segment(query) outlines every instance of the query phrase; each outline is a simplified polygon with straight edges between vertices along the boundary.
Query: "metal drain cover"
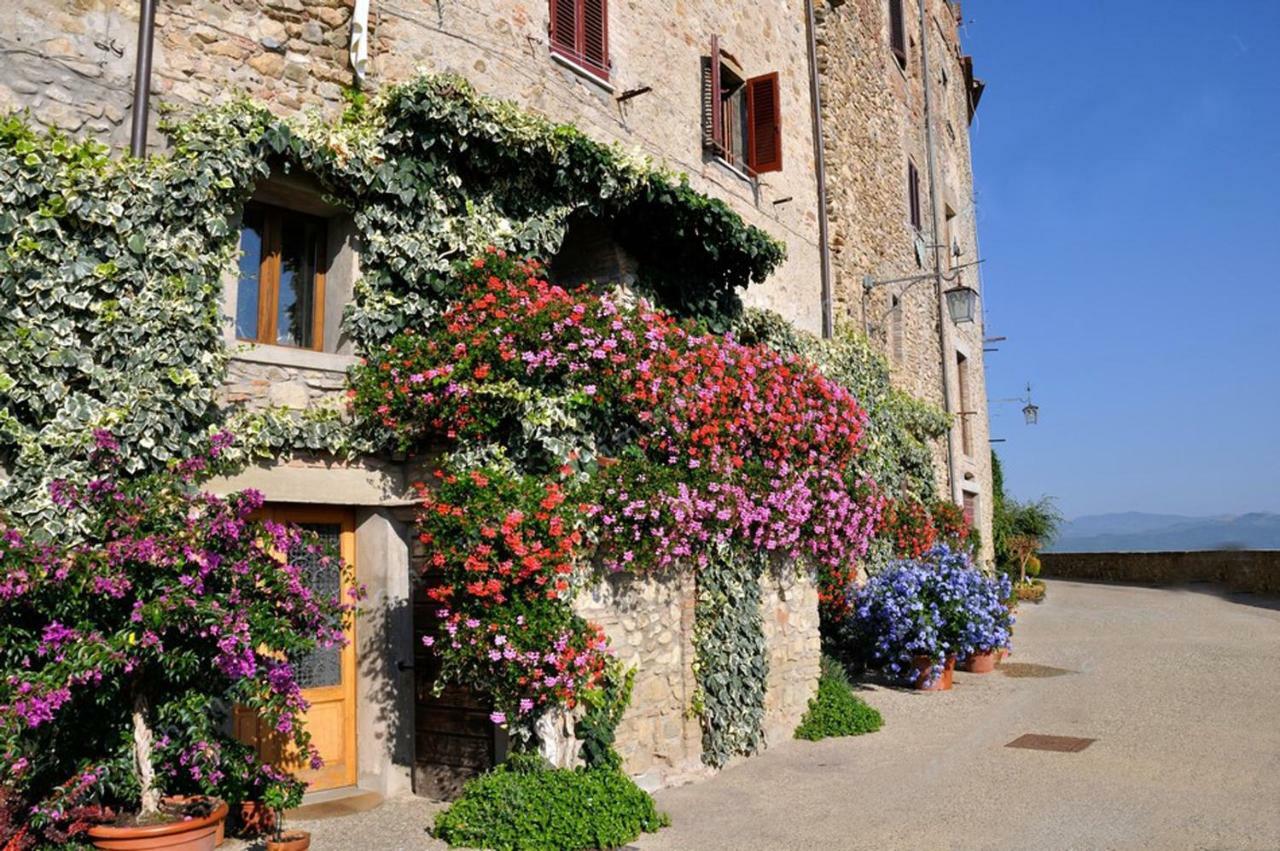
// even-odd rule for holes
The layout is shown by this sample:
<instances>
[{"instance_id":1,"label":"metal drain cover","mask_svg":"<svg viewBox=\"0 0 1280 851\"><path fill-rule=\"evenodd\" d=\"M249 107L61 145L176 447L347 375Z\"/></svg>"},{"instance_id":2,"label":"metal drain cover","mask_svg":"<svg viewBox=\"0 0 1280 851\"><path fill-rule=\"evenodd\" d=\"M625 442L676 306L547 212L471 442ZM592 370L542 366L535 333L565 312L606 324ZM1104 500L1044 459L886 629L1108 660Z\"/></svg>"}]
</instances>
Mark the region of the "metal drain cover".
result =
<instances>
[{"instance_id":1,"label":"metal drain cover","mask_svg":"<svg viewBox=\"0 0 1280 851\"><path fill-rule=\"evenodd\" d=\"M997 670L1009 677L1022 678L1041 678L1061 676L1080 672L1051 666L1028 663L1007 662L1000 665Z\"/></svg>"},{"instance_id":2,"label":"metal drain cover","mask_svg":"<svg viewBox=\"0 0 1280 851\"><path fill-rule=\"evenodd\" d=\"M1083 738L1037 734L1024 734L1006 745L1006 747L1072 753L1084 750L1097 739L1091 738Z\"/></svg>"}]
</instances>

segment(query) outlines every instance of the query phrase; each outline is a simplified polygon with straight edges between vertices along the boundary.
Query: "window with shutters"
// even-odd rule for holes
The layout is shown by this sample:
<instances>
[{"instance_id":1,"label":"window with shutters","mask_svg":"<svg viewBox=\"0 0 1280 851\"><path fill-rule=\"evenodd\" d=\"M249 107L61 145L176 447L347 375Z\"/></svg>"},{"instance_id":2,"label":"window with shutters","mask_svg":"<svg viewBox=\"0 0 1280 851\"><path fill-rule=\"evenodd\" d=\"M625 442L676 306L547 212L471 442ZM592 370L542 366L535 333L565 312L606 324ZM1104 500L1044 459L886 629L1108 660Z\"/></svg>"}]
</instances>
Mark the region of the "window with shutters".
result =
<instances>
[{"instance_id":1,"label":"window with shutters","mask_svg":"<svg viewBox=\"0 0 1280 851\"><path fill-rule=\"evenodd\" d=\"M718 37L712 36L710 55L703 58L703 146L727 164L751 176L782 170L781 109L779 75L774 72L748 78L734 57L721 49Z\"/></svg>"},{"instance_id":2,"label":"window with shutters","mask_svg":"<svg viewBox=\"0 0 1280 851\"><path fill-rule=\"evenodd\" d=\"M970 420L973 413L970 409L970 380L968 360L963 353L957 352L956 357L960 429L962 448L965 456L973 456L973 445L972 426Z\"/></svg>"},{"instance_id":3,"label":"window with shutters","mask_svg":"<svg viewBox=\"0 0 1280 851\"><path fill-rule=\"evenodd\" d=\"M550 0L550 40L552 52L601 80L607 81L609 77L608 32L608 15L607 0Z\"/></svg>"},{"instance_id":4,"label":"window with shutters","mask_svg":"<svg viewBox=\"0 0 1280 851\"><path fill-rule=\"evenodd\" d=\"M913 162L909 160L907 172L907 193L909 221L914 230L918 232L922 230L921 204L920 184L918 171Z\"/></svg>"},{"instance_id":5,"label":"window with shutters","mask_svg":"<svg viewBox=\"0 0 1280 851\"><path fill-rule=\"evenodd\" d=\"M900 68L905 71L907 66L907 44L904 0L888 0L889 10L889 40L891 50Z\"/></svg>"}]
</instances>

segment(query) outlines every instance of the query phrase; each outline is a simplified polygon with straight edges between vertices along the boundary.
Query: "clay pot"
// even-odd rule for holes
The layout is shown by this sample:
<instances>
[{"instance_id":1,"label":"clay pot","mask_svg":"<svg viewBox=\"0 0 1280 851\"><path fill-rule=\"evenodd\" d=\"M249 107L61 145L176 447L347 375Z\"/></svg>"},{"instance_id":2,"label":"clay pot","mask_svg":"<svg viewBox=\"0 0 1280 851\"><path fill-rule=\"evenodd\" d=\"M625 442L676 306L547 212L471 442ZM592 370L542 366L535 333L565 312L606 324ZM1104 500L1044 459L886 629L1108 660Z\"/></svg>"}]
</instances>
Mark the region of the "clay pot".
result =
<instances>
[{"instance_id":1,"label":"clay pot","mask_svg":"<svg viewBox=\"0 0 1280 851\"><path fill-rule=\"evenodd\" d=\"M311 834L306 831L290 831L282 835L280 840L268 840L266 844L267 851L306 851L310 848Z\"/></svg>"},{"instance_id":2,"label":"clay pot","mask_svg":"<svg viewBox=\"0 0 1280 851\"><path fill-rule=\"evenodd\" d=\"M105 824L92 826L87 833L94 848L104 851L143 851L147 849L163 849L167 851L212 851L217 845L220 832L228 812L226 803L219 800L212 812L204 817L183 819L143 825L127 825ZM166 803L172 803L176 799L166 799Z\"/></svg>"},{"instance_id":3,"label":"clay pot","mask_svg":"<svg viewBox=\"0 0 1280 851\"><path fill-rule=\"evenodd\" d=\"M933 683L928 683L933 663L932 657L922 655L914 657L913 664L917 671L917 676L915 682L915 688L919 690L935 691L950 690L953 685L953 676L956 660L954 655L949 655L946 659L942 674L935 679Z\"/></svg>"},{"instance_id":4,"label":"clay pot","mask_svg":"<svg viewBox=\"0 0 1280 851\"><path fill-rule=\"evenodd\" d=\"M260 836L272 832L275 826L275 813L269 808L257 801L245 801L240 803L236 811L238 835L252 837Z\"/></svg>"},{"instance_id":5,"label":"clay pot","mask_svg":"<svg viewBox=\"0 0 1280 851\"><path fill-rule=\"evenodd\" d=\"M971 673L980 674L990 673L994 671L998 660L998 655L997 651L990 651L983 653L974 653L967 658L964 665L964 670Z\"/></svg>"}]
</instances>

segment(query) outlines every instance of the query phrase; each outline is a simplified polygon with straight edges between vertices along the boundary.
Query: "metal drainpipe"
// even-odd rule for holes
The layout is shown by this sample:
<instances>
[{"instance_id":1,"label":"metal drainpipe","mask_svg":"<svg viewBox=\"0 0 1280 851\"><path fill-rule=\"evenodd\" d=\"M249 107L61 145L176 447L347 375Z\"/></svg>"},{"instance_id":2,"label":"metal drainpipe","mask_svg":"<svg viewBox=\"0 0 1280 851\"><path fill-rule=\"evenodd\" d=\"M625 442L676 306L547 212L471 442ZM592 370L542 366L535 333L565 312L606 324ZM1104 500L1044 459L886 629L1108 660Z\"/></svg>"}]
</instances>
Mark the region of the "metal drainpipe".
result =
<instances>
[{"instance_id":1,"label":"metal drainpipe","mask_svg":"<svg viewBox=\"0 0 1280 851\"><path fill-rule=\"evenodd\" d=\"M134 85L131 138L131 154L135 157L142 157L146 154L153 51L155 8L156 0L141 0Z\"/></svg>"},{"instance_id":2,"label":"metal drainpipe","mask_svg":"<svg viewBox=\"0 0 1280 851\"><path fill-rule=\"evenodd\" d=\"M948 318L943 287L938 222L938 203L931 107L931 94L932 88L928 57L928 37L925 0L918 0L921 53L921 71L923 80L925 133L932 237L932 250L934 266L935 292L939 314L939 339L942 373L942 386L944 410L952 414L952 405L950 391L950 355L946 330ZM952 501L956 501L955 430L954 426L947 431L947 459L948 487Z\"/></svg>"},{"instance_id":3,"label":"metal drainpipe","mask_svg":"<svg viewBox=\"0 0 1280 851\"><path fill-rule=\"evenodd\" d=\"M816 30L813 0L806 0L810 78L815 165L817 184L821 292L822 336L829 339L834 333L834 325L826 186L824 156L824 141L816 39Z\"/></svg>"}]
</instances>

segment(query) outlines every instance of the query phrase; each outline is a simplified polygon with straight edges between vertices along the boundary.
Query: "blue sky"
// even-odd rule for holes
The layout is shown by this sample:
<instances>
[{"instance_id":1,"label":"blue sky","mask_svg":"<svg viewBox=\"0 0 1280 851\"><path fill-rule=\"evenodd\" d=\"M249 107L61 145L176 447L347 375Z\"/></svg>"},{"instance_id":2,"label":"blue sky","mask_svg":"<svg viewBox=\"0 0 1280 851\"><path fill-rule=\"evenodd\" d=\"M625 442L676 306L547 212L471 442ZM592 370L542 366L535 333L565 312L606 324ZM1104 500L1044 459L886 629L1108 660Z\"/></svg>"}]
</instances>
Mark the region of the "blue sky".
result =
<instances>
[{"instance_id":1,"label":"blue sky","mask_svg":"<svg viewBox=\"0 0 1280 851\"><path fill-rule=\"evenodd\" d=\"M1023 426L1019 405L992 403L992 431L1005 466L1007 491L1020 498L1053 495L1067 516L1128 510L1198 514L1280 511L1280 64L1280 3L1273 0L1137 0L1058 3L1039 0L966 0L963 38L987 87L972 130L988 335L1009 336L986 360L989 398L1018 396L1029 379L1041 414L1039 426Z\"/></svg>"}]
</instances>

